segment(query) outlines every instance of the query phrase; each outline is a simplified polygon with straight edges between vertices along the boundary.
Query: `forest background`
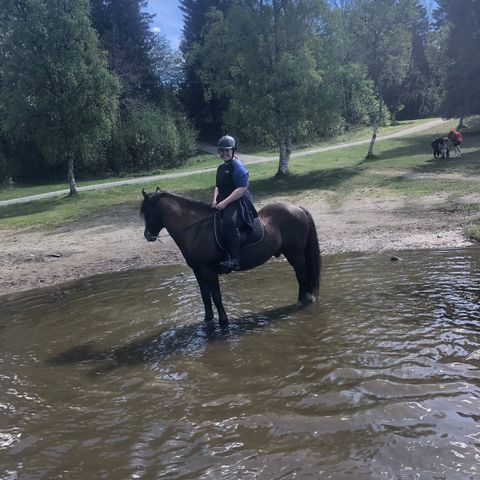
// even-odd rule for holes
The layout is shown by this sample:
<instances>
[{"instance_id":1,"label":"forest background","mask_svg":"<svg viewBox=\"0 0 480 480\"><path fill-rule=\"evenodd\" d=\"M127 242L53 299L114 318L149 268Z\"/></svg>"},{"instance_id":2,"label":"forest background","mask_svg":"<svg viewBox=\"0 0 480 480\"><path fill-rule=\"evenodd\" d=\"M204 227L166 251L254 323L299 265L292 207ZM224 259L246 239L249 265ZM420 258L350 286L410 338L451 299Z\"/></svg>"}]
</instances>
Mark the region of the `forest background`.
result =
<instances>
[{"instance_id":1,"label":"forest background","mask_svg":"<svg viewBox=\"0 0 480 480\"><path fill-rule=\"evenodd\" d=\"M180 0L185 22L179 51L174 49L165 37L150 30L152 16L145 12L146 0L5 0L0 16L0 180L1 185L49 182L67 177L71 194L77 193L75 179L153 172L179 166L195 153L199 139L213 142L227 131L238 139L241 148L277 149L279 156L277 175L287 175L292 147L308 146L343 133L370 126L373 132L367 156L372 158L378 127L401 120L434 116L460 119L480 113L480 2L473 0L439 0L431 16L419 0Z\"/></svg>"}]
</instances>

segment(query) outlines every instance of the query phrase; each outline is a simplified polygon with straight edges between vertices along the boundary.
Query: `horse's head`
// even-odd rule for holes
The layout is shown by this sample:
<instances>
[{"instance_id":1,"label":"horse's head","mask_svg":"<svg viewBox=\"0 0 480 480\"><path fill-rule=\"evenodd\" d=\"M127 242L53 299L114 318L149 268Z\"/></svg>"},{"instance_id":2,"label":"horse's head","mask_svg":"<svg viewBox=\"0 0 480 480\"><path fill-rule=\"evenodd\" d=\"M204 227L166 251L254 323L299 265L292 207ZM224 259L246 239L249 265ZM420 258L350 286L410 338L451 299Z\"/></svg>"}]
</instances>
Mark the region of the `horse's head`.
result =
<instances>
[{"instance_id":1,"label":"horse's head","mask_svg":"<svg viewBox=\"0 0 480 480\"><path fill-rule=\"evenodd\" d=\"M161 230L164 226L160 217L160 213L156 207L157 205L157 201L160 197L162 191L157 187L156 192L149 193L142 189L142 193L144 198L141 208L141 214L145 221L145 225L144 236L148 242L156 241Z\"/></svg>"}]
</instances>

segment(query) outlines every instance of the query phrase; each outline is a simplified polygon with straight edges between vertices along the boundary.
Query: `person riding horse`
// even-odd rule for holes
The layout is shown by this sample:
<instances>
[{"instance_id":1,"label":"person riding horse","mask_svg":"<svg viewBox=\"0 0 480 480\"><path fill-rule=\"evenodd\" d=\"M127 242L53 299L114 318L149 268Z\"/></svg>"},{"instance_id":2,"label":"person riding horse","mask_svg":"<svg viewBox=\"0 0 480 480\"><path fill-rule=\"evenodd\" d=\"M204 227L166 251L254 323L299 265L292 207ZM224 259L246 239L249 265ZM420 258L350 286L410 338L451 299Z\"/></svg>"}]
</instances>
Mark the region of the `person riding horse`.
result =
<instances>
[{"instance_id":1,"label":"person riding horse","mask_svg":"<svg viewBox=\"0 0 480 480\"><path fill-rule=\"evenodd\" d=\"M221 270L225 273L240 270L240 260L241 240L240 229L246 228L251 229L257 213L253 205L252 196L248 188L248 183L249 172L235 154L236 144L235 139L231 136L227 135L220 138L217 147L219 156L224 162L217 167L216 182L213 195L212 207L222 212L223 228L225 238L226 258L220 262Z\"/></svg>"}]
</instances>

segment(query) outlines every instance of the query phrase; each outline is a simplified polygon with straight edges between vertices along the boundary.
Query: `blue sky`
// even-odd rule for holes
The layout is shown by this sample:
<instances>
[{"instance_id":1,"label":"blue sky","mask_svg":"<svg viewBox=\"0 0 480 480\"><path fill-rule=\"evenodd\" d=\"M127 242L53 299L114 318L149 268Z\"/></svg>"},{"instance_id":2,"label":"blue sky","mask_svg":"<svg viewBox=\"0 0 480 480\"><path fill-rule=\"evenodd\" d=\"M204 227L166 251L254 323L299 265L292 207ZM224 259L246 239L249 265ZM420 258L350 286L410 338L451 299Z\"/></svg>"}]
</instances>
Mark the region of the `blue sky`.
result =
<instances>
[{"instance_id":1,"label":"blue sky","mask_svg":"<svg viewBox=\"0 0 480 480\"><path fill-rule=\"evenodd\" d=\"M179 0L148 0L148 5L146 11L150 13L155 13L156 15L152 22L151 27L167 37L173 47L178 49L183 23L183 15L179 7Z\"/></svg>"}]
</instances>

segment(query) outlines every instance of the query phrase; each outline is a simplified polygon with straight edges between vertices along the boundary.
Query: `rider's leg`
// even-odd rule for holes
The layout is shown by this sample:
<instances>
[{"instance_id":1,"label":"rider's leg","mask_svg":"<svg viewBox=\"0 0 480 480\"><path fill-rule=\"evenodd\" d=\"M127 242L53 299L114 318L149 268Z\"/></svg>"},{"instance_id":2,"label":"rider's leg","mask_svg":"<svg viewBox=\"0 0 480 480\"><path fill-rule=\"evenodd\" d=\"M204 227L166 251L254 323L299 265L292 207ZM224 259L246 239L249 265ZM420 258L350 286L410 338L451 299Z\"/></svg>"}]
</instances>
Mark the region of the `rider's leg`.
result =
<instances>
[{"instance_id":1,"label":"rider's leg","mask_svg":"<svg viewBox=\"0 0 480 480\"><path fill-rule=\"evenodd\" d=\"M230 270L239 270L239 265L241 244L241 240L239 228L241 221L238 214L237 207L234 203L229 205L224 209L222 217L226 243L226 248L229 255L228 260L219 263L223 267Z\"/></svg>"}]
</instances>

